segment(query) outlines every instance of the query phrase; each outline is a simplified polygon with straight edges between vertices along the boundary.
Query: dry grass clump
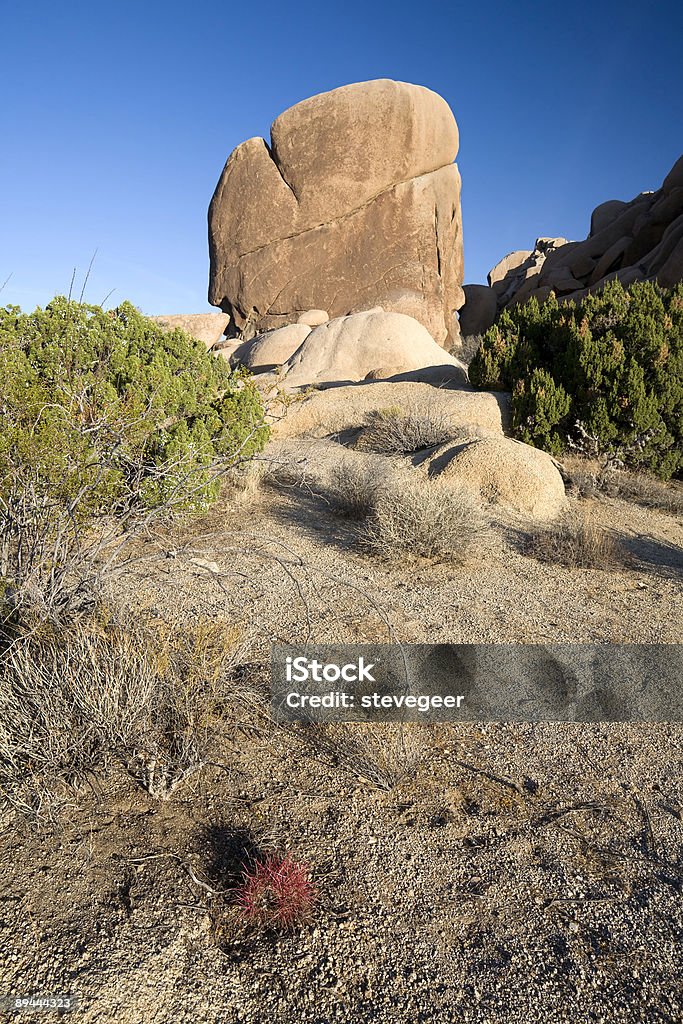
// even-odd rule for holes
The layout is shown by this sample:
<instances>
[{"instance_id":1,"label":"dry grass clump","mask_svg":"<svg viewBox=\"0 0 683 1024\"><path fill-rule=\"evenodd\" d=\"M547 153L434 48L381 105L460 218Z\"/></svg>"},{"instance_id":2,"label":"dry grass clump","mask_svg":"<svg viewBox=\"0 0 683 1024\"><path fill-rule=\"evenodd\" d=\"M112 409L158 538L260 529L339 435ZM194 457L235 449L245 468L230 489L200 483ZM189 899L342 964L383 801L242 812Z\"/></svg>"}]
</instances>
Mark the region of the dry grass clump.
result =
<instances>
[{"instance_id":1,"label":"dry grass clump","mask_svg":"<svg viewBox=\"0 0 683 1024\"><path fill-rule=\"evenodd\" d=\"M398 475L387 479L378 491L370 513L364 523L363 538L369 548L383 557L392 558L416 555L427 558L437 558L457 562L466 561L475 542L489 527L477 500L467 490L457 490L427 479L418 473Z\"/></svg>"},{"instance_id":2,"label":"dry grass clump","mask_svg":"<svg viewBox=\"0 0 683 1024\"><path fill-rule=\"evenodd\" d=\"M311 488L305 458L285 448L269 457L263 456L252 459L233 470L227 478L231 490L230 499L243 503L252 503L262 497L264 489L268 487L281 488Z\"/></svg>"},{"instance_id":3,"label":"dry grass clump","mask_svg":"<svg viewBox=\"0 0 683 1024\"><path fill-rule=\"evenodd\" d=\"M332 468L325 494L337 513L352 519L362 519L369 515L375 504L378 491L384 484L384 474L378 473L376 463L345 459Z\"/></svg>"},{"instance_id":4,"label":"dry grass clump","mask_svg":"<svg viewBox=\"0 0 683 1024\"><path fill-rule=\"evenodd\" d=\"M614 474L605 486L604 491L611 497L617 497L650 508L656 509L678 515L683 514L683 489L680 484L673 482L666 483L648 474L634 474L626 472L619 472Z\"/></svg>"},{"instance_id":5,"label":"dry grass clump","mask_svg":"<svg viewBox=\"0 0 683 1024\"><path fill-rule=\"evenodd\" d=\"M421 764L430 758L433 752L428 733L423 726L412 723L370 722L354 722L350 723L316 724L298 728L290 734L317 758L321 759L364 784L388 792L401 782L415 774Z\"/></svg>"},{"instance_id":6,"label":"dry grass clump","mask_svg":"<svg viewBox=\"0 0 683 1024\"><path fill-rule=\"evenodd\" d=\"M326 494L334 509L340 514L360 521L359 536L362 544L367 550L386 558L413 556L461 562L466 560L474 543L489 527L479 502L466 489L458 490L429 479L419 471L391 464L378 466L378 460L352 461L347 459L339 463L332 471Z\"/></svg>"},{"instance_id":7,"label":"dry grass clump","mask_svg":"<svg viewBox=\"0 0 683 1024\"><path fill-rule=\"evenodd\" d=\"M623 566L629 562L628 554L622 544L611 533L600 526L588 516L566 518L557 523L539 530L528 537L526 545L526 553L541 561L553 564L560 564L569 568L609 569Z\"/></svg>"},{"instance_id":8,"label":"dry grass clump","mask_svg":"<svg viewBox=\"0 0 683 1024\"><path fill-rule=\"evenodd\" d=\"M606 467L596 460L577 457L565 459L565 468L572 486L579 497L588 498L607 496L677 515L683 514L683 487L676 481L665 482L650 474L630 472L626 470Z\"/></svg>"},{"instance_id":9,"label":"dry grass clump","mask_svg":"<svg viewBox=\"0 0 683 1024\"><path fill-rule=\"evenodd\" d=\"M369 451L389 455L405 455L442 444L454 438L458 432L445 412L430 406L422 408L415 405L406 409L396 406L374 411L366 417L366 424L355 446L360 450Z\"/></svg>"},{"instance_id":10,"label":"dry grass clump","mask_svg":"<svg viewBox=\"0 0 683 1024\"><path fill-rule=\"evenodd\" d=\"M0 640L0 798L11 808L40 820L71 801L84 781L115 766L123 769L153 796L165 800L186 779L206 763L221 698L220 685L234 665L235 634L221 623L206 623L180 637L175 629L149 629L88 621L55 631L5 633Z\"/></svg>"}]
</instances>

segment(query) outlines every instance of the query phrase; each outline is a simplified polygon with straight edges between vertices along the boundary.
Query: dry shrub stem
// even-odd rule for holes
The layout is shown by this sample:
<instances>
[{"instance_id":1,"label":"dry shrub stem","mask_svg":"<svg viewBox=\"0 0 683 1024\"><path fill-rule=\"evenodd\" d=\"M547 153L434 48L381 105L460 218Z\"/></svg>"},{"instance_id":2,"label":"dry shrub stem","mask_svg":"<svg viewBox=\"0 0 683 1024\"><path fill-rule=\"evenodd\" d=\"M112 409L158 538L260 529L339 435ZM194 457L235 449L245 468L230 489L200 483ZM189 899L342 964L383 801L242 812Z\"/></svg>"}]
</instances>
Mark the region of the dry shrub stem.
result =
<instances>
[{"instance_id":1,"label":"dry shrub stem","mask_svg":"<svg viewBox=\"0 0 683 1024\"><path fill-rule=\"evenodd\" d=\"M178 786L208 762L217 718L231 695L228 683L240 649L235 633L220 623L199 623L193 631L163 630L89 621L55 633L49 630L20 632L0 647L0 794L8 806L38 820L50 815L72 799L86 778L118 765L154 797L167 800Z\"/></svg>"},{"instance_id":2,"label":"dry shrub stem","mask_svg":"<svg viewBox=\"0 0 683 1024\"><path fill-rule=\"evenodd\" d=\"M583 568L607 570L624 566L629 563L629 557L624 547L615 536L597 524L587 516L579 518L570 517L550 526L542 528L528 537L526 545L526 552L541 561L553 564L560 564L569 568Z\"/></svg>"},{"instance_id":3,"label":"dry shrub stem","mask_svg":"<svg viewBox=\"0 0 683 1024\"><path fill-rule=\"evenodd\" d=\"M419 474L389 479L379 491L370 514L365 521L363 536L369 549L386 558L416 556L440 559L461 563L467 560L476 542L488 530L488 524L476 499L465 490L456 490L426 479Z\"/></svg>"},{"instance_id":4,"label":"dry shrub stem","mask_svg":"<svg viewBox=\"0 0 683 1024\"><path fill-rule=\"evenodd\" d=\"M424 449L437 446L455 438L459 433L445 412L430 405L424 408L414 405L404 409L397 406L378 410L368 415L366 424L355 446L360 450L389 455L398 455L411 454Z\"/></svg>"}]
</instances>

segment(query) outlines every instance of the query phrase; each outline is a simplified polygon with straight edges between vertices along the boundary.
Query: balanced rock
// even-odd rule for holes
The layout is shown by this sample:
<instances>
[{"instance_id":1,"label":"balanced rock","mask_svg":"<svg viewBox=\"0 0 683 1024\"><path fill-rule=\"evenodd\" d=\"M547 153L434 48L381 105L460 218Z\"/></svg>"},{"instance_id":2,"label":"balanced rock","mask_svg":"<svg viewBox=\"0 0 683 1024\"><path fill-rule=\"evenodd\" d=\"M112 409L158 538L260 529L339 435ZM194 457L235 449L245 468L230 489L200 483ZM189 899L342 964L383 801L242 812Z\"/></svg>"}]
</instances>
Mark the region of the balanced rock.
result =
<instances>
[{"instance_id":1,"label":"balanced rock","mask_svg":"<svg viewBox=\"0 0 683 1024\"><path fill-rule=\"evenodd\" d=\"M209 209L210 277L209 301L231 315L236 330L250 332L278 327L297 319L304 312L322 305L332 319L376 305L417 318L438 342L448 345L457 334L456 310L462 305L462 240L459 172L454 162L458 149L458 126L445 100L424 87L386 80L352 84L305 100L280 115L272 125L270 145L256 137L236 147L224 167Z\"/></svg>"},{"instance_id":2,"label":"balanced rock","mask_svg":"<svg viewBox=\"0 0 683 1024\"><path fill-rule=\"evenodd\" d=\"M465 487L483 500L535 520L542 521L555 519L566 506L565 490L562 478L555 462L547 453L518 441L502 436L487 436L443 445L428 457L426 464L430 476L436 476L443 482Z\"/></svg>"},{"instance_id":3,"label":"balanced rock","mask_svg":"<svg viewBox=\"0 0 683 1024\"><path fill-rule=\"evenodd\" d=\"M462 379L466 381L466 367L437 344L423 325L416 320L401 313L371 310L335 319L313 329L283 368L287 388L330 382L361 381L377 368L390 367L394 374L427 367L447 365L460 369Z\"/></svg>"}]
</instances>

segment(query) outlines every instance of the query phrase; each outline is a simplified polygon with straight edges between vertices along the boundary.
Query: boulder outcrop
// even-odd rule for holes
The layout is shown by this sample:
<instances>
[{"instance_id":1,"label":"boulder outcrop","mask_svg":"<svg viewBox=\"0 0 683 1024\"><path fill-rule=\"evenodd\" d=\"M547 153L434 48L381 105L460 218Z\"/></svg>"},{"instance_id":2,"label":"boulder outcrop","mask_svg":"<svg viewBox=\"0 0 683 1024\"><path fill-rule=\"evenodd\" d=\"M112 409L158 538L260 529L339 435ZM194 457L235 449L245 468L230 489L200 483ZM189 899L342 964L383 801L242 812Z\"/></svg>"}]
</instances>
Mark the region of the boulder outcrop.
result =
<instances>
[{"instance_id":1,"label":"boulder outcrop","mask_svg":"<svg viewBox=\"0 0 683 1024\"><path fill-rule=\"evenodd\" d=\"M270 144L257 137L240 144L227 159L209 209L210 277L209 301L231 315L233 329L244 337L296 321L302 313L322 307L333 319L380 304L387 310L415 317L444 348L458 337L456 310L463 304L462 280L463 268L459 172L454 162L458 149L458 129L450 108L440 96L423 87L384 79L345 86L303 101L280 115L272 125Z\"/></svg>"},{"instance_id":2,"label":"boulder outcrop","mask_svg":"<svg viewBox=\"0 0 683 1024\"><path fill-rule=\"evenodd\" d=\"M220 343L229 324L230 317L223 313L206 313L204 314L182 314L151 316L150 319L158 323L164 330L171 331L178 328L201 341L203 341L209 350Z\"/></svg>"},{"instance_id":3,"label":"boulder outcrop","mask_svg":"<svg viewBox=\"0 0 683 1024\"><path fill-rule=\"evenodd\" d=\"M272 427L273 435L278 438L303 437L324 437L363 427L372 414L388 408L423 408L432 414L446 418L453 426L480 438L487 435L501 435L510 425L509 395L503 393L479 392L462 388L436 388L428 383L407 381L401 382L376 381L329 387L311 392L288 408L286 415L278 420Z\"/></svg>"},{"instance_id":4,"label":"boulder outcrop","mask_svg":"<svg viewBox=\"0 0 683 1024\"><path fill-rule=\"evenodd\" d=\"M548 521L557 517L567 505L564 484L556 463L546 452L504 436L469 437L461 442L445 444L428 457L426 467L430 476L434 476L444 483L467 488L485 502L503 507L510 511L538 521Z\"/></svg>"},{"instance_id":5,"label":"boulder outcrop","mask_svg":"<svg viewBox=\"0 0 683 1024\"><path fill-rule=\"evenodd\" d=\"M487 300L480 291L485 286L465 285L466 301L460 312L462 334L482 334L506 306L528 301L533 295L541 302L553 291L561 300L579 300L591 291L600 290L608 281L618 278L625 286L640 280L656 280L665 287L671 287L683 279L683 157L680 157L658 191L642 193L629 202L609 200L596 207L591 216L589 236L584 240L569 242L563 238L539 238L533 251L520 250L508 255L491 270L488 277L490 296ZM495 299L496 309L492 321L491 306Z\"/></svg>"},{"instance_id":6,"label":"boulder outcrop","mask_svg":"<svg viewBox=\"0 0 683 1024\"><path fill-rule=\"evenodd\" d=\"M404 314L376 309L335 319L312 329L283 367L284 385L289 388L343 381L359 381L384 369L392 376L410 371L447 366L454 372L459 371L461 382L466 382L467 378L465 366L439 346L421 323ZM292 328L284 328L272 334L279 334Z\"/></svg>"},{"instance_id":7,"label":"boulder outcrop","mask_svg":"<svg viewBox=\"0 0 683 1024\"><path fill-rule=\"evenodd\" d=\"M254 373L268 372L277 369L287 362L311 332L312 328L308 324L296 323L261 334L230 349L226 349L221 353L233 365L244 365Z\"/></svg>"}]
</instances>

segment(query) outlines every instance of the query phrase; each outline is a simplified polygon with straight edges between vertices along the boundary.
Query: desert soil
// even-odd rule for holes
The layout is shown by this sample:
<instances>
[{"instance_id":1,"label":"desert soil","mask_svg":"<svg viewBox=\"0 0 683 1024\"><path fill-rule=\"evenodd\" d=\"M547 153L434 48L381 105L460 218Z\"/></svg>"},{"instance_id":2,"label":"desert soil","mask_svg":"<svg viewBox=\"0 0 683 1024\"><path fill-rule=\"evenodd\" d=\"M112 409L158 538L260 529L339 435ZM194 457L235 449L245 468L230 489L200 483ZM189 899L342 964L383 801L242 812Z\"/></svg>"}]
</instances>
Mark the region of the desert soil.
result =
<instances>
[{"instance_id":1,"label":"desert soil","mask_svg":"<svg viewBox=\"0 0 683 1024\"><path fill-rule=\"evenodd\" d=\"M610 499L591 502L593 514L622 538L634 561L617 571L569 569L536 561L522 552L526 523L499 519L466 564L372 560L359 546L355 525L334 515L319 480L340 455L339 445L311 441L274 444L270 453L297 466L297 484L263 485L252 493L229 492L209 517L148 539L119 585L118 600L160 616L224 618L241 626L248 648L236 685L253 697L220 726L214 763L166 802L155 801L124 776L93 781L59 822L38 830L16 819L1 834L0 967L4 994L76 994L75 1020L129 1024L187 1022L459 1022L517 1024L680 1022L682 1010L683 791L679 724L510 724L385 727L342 727L324 738L272 725L264 705L270 643L350 640L424 642L682 642L683 525L674 517ZM288 934L243 927L229 896L245 856L254 849L287 851L310 865L320 898L309 921Z\"/></svg>"}]
</instances>

